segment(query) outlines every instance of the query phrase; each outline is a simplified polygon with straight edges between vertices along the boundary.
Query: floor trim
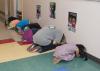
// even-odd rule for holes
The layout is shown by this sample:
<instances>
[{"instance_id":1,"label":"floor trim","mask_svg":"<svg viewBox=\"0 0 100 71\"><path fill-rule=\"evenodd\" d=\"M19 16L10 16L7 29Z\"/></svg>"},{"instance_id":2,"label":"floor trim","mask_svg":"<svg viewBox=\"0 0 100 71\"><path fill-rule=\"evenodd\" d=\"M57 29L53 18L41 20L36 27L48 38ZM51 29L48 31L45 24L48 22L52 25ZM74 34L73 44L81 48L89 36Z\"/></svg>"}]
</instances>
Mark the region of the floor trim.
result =
<instances>
[{"instance_id":1,"label":"floor trim","mask_svg":"<svg viewBox=\"0 0 100 71\"><path fill-rule=\"evenodd\" d=\"M87 54L88 58L89 58L94 61L100 64L100 59L88 53Z\"/></svg>"}]
</instances>

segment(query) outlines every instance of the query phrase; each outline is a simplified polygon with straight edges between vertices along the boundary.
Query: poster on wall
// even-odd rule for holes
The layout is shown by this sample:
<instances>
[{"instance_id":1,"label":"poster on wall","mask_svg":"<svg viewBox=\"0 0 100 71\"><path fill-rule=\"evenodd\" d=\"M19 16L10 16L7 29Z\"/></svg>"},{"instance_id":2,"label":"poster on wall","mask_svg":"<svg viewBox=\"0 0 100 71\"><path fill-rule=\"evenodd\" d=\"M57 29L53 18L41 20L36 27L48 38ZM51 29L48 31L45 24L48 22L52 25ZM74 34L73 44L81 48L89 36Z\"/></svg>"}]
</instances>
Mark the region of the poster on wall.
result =
<instances>
[{"instance_id":1,"label":"poster on wall","mask_svg":"<svg viewBox=\"0 0 100 71\"><path fill-rule=\"evenodd\" d=\"M69 31L75 32L76 30L76 25L77 17L77 13L72 12L68 12L68 27Z\"/></svg>"},{"instance_id":2,"label":"poster on wall","mask_svg":"<svg viewBox=\"0 0 100 71\"><path fill-rule=\"evenodd\" d=\"M39 19L41 15L41 5L36 5L36 15L37 19Z\"/></svg>"},{"instance_id":3,"label":"poster on wall","mask_svg":"<svg viewBox=\"0 0 100 71\"><path fill-rule=\"evenodd\" d=\"M55 16L56 4L55 2L50 2L50 18L55 18L53 19L57 18Z\"/></svg>"}]
</instances>

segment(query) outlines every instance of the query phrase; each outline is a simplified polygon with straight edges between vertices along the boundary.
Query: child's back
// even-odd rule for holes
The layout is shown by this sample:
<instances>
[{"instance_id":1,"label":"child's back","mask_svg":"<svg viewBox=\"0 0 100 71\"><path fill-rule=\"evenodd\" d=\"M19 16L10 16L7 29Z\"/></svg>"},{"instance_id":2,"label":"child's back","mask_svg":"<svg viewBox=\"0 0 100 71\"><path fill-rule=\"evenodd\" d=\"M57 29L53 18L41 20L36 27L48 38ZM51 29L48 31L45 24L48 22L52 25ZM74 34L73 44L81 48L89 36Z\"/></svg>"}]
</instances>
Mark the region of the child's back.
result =
<instances>
[{"instance_id":1,"label":"child's back","mask_svg":"<svg viewBox=\"0 0 100 71\"><path fill-rule=\"evenodd\" d=\"M68 61L72 60L75 56L75 52L77 48L75 44L66 44L56 47L55 51L53 56L60 59L60 60L64 60Z\"/></svg>"}]
</instances>

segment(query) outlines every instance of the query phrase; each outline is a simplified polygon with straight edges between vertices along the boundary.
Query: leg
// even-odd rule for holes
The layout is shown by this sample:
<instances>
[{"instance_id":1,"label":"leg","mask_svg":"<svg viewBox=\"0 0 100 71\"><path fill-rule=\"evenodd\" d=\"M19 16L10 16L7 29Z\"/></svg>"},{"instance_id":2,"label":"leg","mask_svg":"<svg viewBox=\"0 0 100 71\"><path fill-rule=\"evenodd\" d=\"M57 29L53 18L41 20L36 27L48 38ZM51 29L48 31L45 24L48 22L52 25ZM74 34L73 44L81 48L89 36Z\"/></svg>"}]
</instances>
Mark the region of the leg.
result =
<instances>
[{"instance_id":1,"label":"leg","mask_svg":"<svg viewBox=\"0 0 100 71\"><path fill-rule=\"evenodd\" d=\"M51 43L52 44L50 44L46 46L40 46L39 50L37 51L41 53L43 52L47 52L45 51L51 50L57 47Z\"/></svg>"},{"instance_id":2,"label":"leg","mask_svg":"<svg viewBox=\"0 0 100 71\"><path fill-rule=\"evenodd\" d=\"M53 58L53 62L54 64L58 64L61 60L60 58L54 57Z\"/></svg>"}]
</instances>

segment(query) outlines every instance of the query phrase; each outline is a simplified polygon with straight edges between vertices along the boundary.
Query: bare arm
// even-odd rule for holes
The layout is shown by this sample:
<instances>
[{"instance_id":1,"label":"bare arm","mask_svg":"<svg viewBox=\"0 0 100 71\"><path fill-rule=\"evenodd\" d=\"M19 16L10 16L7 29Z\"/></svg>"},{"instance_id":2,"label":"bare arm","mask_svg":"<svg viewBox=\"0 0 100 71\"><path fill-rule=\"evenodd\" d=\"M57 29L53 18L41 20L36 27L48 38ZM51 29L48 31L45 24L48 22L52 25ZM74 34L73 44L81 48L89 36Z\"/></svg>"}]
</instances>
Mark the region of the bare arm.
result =
<instances>
[{"instance_id":1,"label":"bare arm","mask_svg":"<svg viewBox=\"0 0 100 71\"><path fill-rule=\"evenodd\" d=\"M75 52L77 57L79 57L80 56L78 47Z\"/></svg>"}]
</instances>

